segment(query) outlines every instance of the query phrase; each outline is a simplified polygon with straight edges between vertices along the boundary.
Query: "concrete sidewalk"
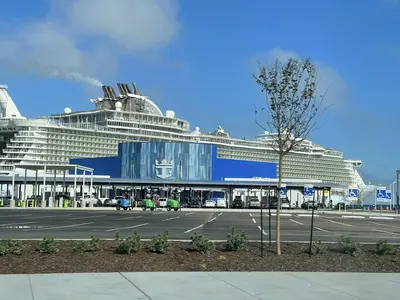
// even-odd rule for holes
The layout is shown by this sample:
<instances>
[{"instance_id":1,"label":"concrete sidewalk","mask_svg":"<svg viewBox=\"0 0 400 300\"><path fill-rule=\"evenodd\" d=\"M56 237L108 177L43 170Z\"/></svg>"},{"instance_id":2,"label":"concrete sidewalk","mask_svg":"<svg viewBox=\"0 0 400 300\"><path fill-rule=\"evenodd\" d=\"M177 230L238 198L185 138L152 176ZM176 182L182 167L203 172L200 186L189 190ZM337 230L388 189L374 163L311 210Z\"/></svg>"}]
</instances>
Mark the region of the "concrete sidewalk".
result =
<instances>
[{"instance_id":1,"label":"concrete sidewalk","mask_svg":"<svg viewBox=\"0 0 400 300\"><path fill-rule=\"evenodd\" d=\"M332 300L362 299L367 300L391 300L399 298L397 288L400 283L400 274L328 273L296 273L262 272L247 273L233 272L215 272L205 273L201 272L183 273L103 273L69 274L13 275L0 275L0 300L97 300L131 300L135 299L152 300L206 299L233 300L263 299Z\"/></svg>"}]
</instances>

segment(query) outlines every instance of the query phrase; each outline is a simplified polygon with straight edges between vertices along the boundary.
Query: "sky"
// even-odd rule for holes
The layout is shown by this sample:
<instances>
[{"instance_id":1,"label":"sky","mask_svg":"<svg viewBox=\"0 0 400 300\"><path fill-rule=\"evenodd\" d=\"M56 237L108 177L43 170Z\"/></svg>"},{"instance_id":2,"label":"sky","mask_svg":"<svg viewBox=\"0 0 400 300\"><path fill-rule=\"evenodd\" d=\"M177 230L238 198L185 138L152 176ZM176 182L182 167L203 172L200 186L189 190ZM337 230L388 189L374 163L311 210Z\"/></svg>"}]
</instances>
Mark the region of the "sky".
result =
<instances>
[{"instance_id":1,"label":"sky","mask_svg":"<svg viewBox=\"0 0 400 300\"><path fill-rule=\"evenodd\" d=\"M285 59L289 57L310 58L317 66L321 89L329 89L325 102L332 105L319 121L317 130L309 138L315 143L342 151L345 158L363 160L361 172L367 182L389 185L395 178L396 168L400 169L398 152L400 148L399 130L400 88L400 0L234 0L199 0L17 0L3 2L0 13L0 83L9 85L9 93L23 115L27 117L43 116L62 112L66 106L74 111L94 108L88 99L102 96L101 83L116 87L117 82L136 83L142 94L149 96L163 111L174 110L177 117L188 120L193 130L197 125L204 132L213 131L220 124L231 136L251 138L263 132L254 122L254 106L263 107L264 97L251 75L257 71L257 60L268 64L273 58Z\"/></svg>"}]
</instances>

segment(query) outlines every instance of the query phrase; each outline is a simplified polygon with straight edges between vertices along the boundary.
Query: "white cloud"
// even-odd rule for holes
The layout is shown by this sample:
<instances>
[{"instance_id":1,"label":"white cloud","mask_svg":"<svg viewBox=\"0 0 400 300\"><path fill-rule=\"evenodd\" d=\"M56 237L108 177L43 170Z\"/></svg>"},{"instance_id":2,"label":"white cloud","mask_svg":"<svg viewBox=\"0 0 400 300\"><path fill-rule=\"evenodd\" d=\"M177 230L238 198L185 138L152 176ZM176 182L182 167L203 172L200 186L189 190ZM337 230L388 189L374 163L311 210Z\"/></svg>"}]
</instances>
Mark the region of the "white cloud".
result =
<instances>
[{"instance_id":1,"label":"white cloud","mask_svg":"<svg viewBox=\"0 0 400 300\"><path fill-rule=\"evenodd\" d=\"M319 79L317 89L317 94L322 95L327 91L324 101L324 105L331 105L341 107L346 103L347 97L347 87L346 83L342 77L332 68L322 62L314 61L317 68L317 74ZM285 50L278 48L274 48L263 55L259 55L257 59L262 63L270 63L277 59L281 61L285 61L291 58L299 58L299 55L294 52L289 50Z\"/></svg>"},{"instance_id":2,"label":"white cloud","mask_svg":"<svg viewBox=\"0 0 400 300\"><path fill-rule=\"evenodd\" d=\"M178 35L180 24L177 17L178 7L178 0L58 0L52 1L48 14L41 19L0 33L0 62L14 71L32 73L37 75L58 76L94 84L98 84L95 79L83 76L82 74L95 76L101 72L105 73L116 66L119 54L134 55L154 49L158 49L169 44Z\"/></svg>"}]
</instances>

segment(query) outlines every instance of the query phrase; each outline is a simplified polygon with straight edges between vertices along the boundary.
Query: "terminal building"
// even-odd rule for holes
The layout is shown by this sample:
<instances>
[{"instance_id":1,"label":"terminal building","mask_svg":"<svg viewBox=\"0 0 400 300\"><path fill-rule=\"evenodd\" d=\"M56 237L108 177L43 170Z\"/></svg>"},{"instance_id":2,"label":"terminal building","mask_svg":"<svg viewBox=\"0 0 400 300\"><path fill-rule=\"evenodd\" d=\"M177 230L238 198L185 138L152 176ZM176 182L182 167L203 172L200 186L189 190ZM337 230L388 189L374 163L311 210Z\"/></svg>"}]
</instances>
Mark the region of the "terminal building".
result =
<instances>
[{"instance_id":1,"label":"terminal building","mask_svg":"<svg viewBox=\"0 0 400 300\"><path fill-rule=\"evenodd\" d=\"M186 182L190 181L194 183L198 182L221 183L232 181L255 182L272 182L273 186L277 184L277 163L273 162L254 161L222 158L218 155L217 145L213 144L185 142L157 142L127 142L119 144L118 155L113 157L104 157L72 159L71 164L82 165L95 170L96 175L108 175L112 178L130 179L134 182L149 181L156 183L162 186L164 181ZM320 187L329 186L318 180L308 179L304 180L294 179L288 179L283 182L288 186L297 186L293 189L288 188L287 195L293 204L302 203L303 197L302 191L305 184L313 184ZM260 189L234 189L232 197L241 197L244 202L250 196L261 198ZM321 199L328 196L321 191L317 197Z\"/></svg>"}]
</instances>

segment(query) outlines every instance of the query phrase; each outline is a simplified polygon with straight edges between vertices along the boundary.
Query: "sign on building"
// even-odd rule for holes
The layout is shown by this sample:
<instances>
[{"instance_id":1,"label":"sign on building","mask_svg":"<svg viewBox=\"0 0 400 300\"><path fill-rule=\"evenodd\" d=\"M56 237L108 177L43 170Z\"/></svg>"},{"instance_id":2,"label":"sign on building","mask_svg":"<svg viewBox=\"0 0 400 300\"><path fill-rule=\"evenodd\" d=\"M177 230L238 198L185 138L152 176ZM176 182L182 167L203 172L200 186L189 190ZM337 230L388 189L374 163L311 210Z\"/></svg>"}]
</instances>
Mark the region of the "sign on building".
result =
<instances>
[{"instance_id":1,"label":"sign on building","mask_svg":"<svg viewBox=\"0 0 400 300\"><path fill-rule=\"evenodd\" d=\"M281 187L280 198L282 199L287 198L287 188L286 184L282 184Z\"/></svg>"},{"instance_id":2,"label":"sign on building","mask_svg":"<svg viewBox=\"0 0 400 300\"><path fill-rule=\"evenodd\" d=\"M350 188L348 194L348 200L351 201L355 202L358 201L359 192L358 188Z\"/></svg>"},{"instance_id":3,"label":"sign on building","mask_svg":"<svg viewBox=\"0 0 400 300\"><path fill-rule=\"evenodd\" d=\"M377 187L376 192L376 202L387 202L386 193L386 187Z\"/></svg>"},{"instance_id":4,"label":"sign on building","mask_svg":"<svg viewBox=\"0 0 400 300\"><path fill-rule=\"evenodd\" d=\"M304 199L307 201L312 201L313 199L313 185L305 185L304 188Z\"/></svg>"}]
</instances>

